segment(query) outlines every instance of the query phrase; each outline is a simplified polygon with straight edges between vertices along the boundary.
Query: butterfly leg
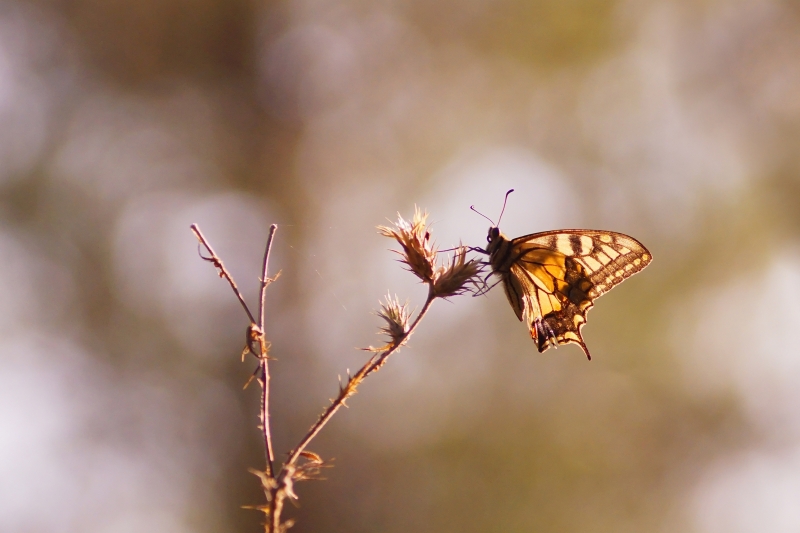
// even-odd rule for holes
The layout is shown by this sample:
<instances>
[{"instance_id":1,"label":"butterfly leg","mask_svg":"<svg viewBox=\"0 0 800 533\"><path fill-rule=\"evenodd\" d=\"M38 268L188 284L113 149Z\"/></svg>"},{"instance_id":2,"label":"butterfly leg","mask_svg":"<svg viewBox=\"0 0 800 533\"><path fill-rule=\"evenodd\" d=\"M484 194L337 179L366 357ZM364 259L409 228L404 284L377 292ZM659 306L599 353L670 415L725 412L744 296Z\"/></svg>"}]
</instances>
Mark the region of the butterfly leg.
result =
<instances>
[{"instance_id":1,"label":"butterfly leg","mask_svg":"<svg viewBox=\"0 0 800 533\"><path fill-rule=\"evenodd\" d=\"M488 293L491 289L503 280L499 280L488 286L488 279L493 273L489 273L482 281L482 287L473 293L473 296L482 296Z\"/></svg>"}]
</instances>

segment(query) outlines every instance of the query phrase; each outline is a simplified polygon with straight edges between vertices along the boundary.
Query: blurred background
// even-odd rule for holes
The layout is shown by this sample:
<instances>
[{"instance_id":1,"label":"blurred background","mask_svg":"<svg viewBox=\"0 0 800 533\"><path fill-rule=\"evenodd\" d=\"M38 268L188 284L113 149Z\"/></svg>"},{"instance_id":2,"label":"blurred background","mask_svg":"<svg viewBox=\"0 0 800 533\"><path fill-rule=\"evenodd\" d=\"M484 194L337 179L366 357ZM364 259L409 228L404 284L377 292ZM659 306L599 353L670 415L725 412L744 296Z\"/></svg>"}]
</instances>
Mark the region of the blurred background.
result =
<instances>
[{"instance_id":1,"label":"blurred background","mask_svg":"<svg viewBox=\"0 0 800 533\"><path fill-rule=\"evenodd\" d=\"M0 5L0 491L0 530L11 532L256 532L262 516L239 506L262 503L259 481L246 468L263 468L263 447L256 427L258 386L241 391L256 361L240 362L247 319L224 281L199 257L189 224L198 223L255 306L260 259L270 223L279 225L270 272L283 271L268 293L267 336L271 341L275 450L283 458L337 391L338 377L361 366L368 355L355 348L378 344L378 300L389 292L419 308L426 290L399 265L375 226L427 208L438 245L484 245L488 222L467 209L471 205L496 219L506 190L514 187L501 227L509 237L556 228L589 227L627 232L645 243L656 259L649 268L599 300L583 333L594 358L589 364L575 345L539 354L498 288L483 298L463 296L436 303L409 345L370 379L309 448L334 464L321 480L298 485L299 504L286 510L302 532L798 532L800 523L800 219L800 6L791 0L413 0L406 2L343 0L1 0Z\"/></svg>"}]
</instances>

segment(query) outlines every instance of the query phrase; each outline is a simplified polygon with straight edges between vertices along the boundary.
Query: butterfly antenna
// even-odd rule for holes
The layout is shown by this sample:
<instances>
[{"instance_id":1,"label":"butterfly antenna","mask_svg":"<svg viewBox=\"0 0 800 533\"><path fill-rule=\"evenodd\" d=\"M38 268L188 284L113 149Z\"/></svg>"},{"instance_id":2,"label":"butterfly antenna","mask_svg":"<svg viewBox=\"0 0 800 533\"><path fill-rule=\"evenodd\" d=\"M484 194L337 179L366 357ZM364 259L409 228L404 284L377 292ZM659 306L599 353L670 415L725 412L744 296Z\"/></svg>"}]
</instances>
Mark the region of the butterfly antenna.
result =
<instances>
[{"instance_id":1,"label":"butterfly antenna","mask_svg":"<svg viewBox=\"0 0 800 533\"><path fill-rule=\"evenodd\" d=\"M514 189L509 189L511 190L508 190L505 196L504 202L499 219L498 220L497 226L499 226L500 221L502 218L507 202L508 197L513 191L514 193Z\"/></svg>"},{"instance_id":2,"label":"butterfly antenna","mask_svg":"<svg viewBox=\"0 0 800 533\"><path fill-rule=\"evenodd\" d=\"M495 223L488 217L480 212L474 208L474 205L472 205L471 204L470 209L489 221L492 225L494 227L496 227Z\"/></svg>"}]
</instances>

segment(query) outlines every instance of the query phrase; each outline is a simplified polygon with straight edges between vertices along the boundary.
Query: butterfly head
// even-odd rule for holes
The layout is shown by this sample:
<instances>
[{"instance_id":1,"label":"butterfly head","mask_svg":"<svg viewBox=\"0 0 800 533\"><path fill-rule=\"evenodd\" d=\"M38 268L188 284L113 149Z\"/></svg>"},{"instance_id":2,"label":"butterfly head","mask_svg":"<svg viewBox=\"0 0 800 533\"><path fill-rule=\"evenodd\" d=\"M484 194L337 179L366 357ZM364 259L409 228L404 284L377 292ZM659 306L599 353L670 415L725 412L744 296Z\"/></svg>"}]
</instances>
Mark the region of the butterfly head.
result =
<instances>
[{"instance_id":1,"label":"butterfly head","mask_svg":"<svg viewBox=\"0 0 800 533\"><path fill-rule=\"evenodd\" d=\"M491 226L488 231L486 252L491 256L495 256L498 250L505 247L509 240L500 230L497 226Z\"/></svg>"}]
</instances>

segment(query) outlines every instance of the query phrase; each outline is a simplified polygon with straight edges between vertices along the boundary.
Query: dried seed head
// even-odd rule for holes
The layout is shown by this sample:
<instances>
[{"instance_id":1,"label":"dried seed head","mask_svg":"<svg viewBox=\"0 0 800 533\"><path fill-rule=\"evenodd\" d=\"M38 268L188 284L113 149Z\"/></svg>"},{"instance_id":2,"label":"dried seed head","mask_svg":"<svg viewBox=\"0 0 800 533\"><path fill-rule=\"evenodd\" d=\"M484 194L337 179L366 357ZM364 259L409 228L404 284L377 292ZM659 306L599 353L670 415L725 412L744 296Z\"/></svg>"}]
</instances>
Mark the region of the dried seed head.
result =
<instances>
[{"instance_id":1,"label":"dried seed head","mask_svg":"<svg viewBox=\"0 0 800 533\"><path fill-rule=\"evenodd\" d=\"M394 299L388 294L385 303L380 303L381 309L376 314L385 320L387 325L381 328L379 332L387 334L390 338L389 346L395 346L403 341L408 331L410 311L407 308L407 303L401 305L395 295Z\"/></svg>"},{"instance_id":2,"label":"dried seed head","mask_svg":"<svg viewBox=\"0 0 800 533\"><path fill-rule=\"evenodd\" d=\"M378 226L378 230L381 235L394 238L401 245L403 252L397 251L402 257L402 262L408 266L409 270L426 283L432 283L435 269L436 250L430 238L430 234L426 226L427 213L423 213L417 208L410 224L398 214L398 220L393 227Z\"/></svg>"},{"instance_id":3,"label":"dried seed head","mask_svg":"<svg viewBox=\"0 0 800 533\"><path fill-rule=\"evenodd\" d=\"M438 268L434 276L433 289L433 295L437 297L441 297L445 298L461 294L469 290L467 285L477 286L476 277L481 274L483 266L482 262L473 259L466 262L467 247L459 246L456 250L452 258L448 260L447 264Z\"/></svg>"}]
</instances>

